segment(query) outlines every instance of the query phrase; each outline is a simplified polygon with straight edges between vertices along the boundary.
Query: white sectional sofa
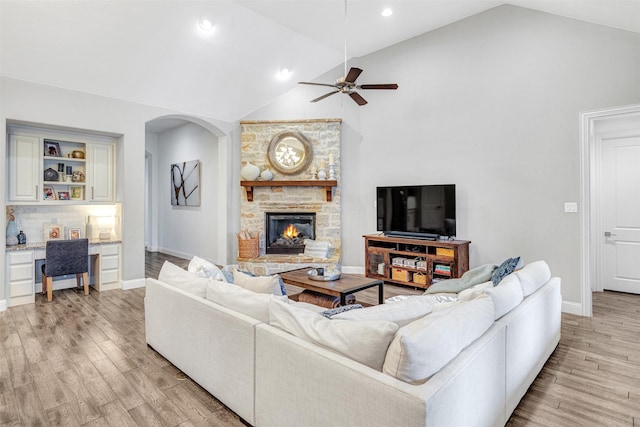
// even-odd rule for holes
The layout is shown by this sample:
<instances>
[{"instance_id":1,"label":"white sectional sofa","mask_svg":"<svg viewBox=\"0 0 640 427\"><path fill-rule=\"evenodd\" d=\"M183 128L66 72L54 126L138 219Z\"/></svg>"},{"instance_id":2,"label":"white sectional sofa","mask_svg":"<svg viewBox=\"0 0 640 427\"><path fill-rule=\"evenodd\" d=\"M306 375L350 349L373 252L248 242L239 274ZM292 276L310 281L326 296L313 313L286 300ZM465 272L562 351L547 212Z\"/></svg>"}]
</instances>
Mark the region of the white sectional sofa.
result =
<instances>
[{"instance_id":1,"label":"white sectional sofa","mask_svg":"<svg viewBox=\"0 0 640 427\"><path fill-rule=\"evenodd\" d=\"M559 342L561 307L560 279L542 271L538 263L536 268L525 269L508 276L511 287L493 288L507 295L506 299L484 297L490 305L504 311L484 332L423 383L411 384L287 332L264 321L258 320L154 279L147 279L145 306L147 343L240 416L250 425L279 427L296 426L503 426ZM505 307L505 299L512 307Z\"/></svg>"}]
</instances>

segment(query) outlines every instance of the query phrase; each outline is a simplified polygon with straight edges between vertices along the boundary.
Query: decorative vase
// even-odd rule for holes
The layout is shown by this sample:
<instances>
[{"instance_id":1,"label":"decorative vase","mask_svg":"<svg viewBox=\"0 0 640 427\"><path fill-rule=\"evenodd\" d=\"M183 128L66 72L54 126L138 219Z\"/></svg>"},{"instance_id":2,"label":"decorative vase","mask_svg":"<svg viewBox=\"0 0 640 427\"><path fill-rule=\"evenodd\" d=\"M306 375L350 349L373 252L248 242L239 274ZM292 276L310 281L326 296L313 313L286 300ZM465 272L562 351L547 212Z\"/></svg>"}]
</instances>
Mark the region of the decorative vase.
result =
<instances>
[{"instance_id":1,"label":"decorative vase","mask_svg":"<svg viewBox=\"0 0 640 427\"><path fill-rule=\"evenodd\" d=\"M249 181L253 181L257 179L260 175L260 169L258 166L254 165L248 161L247 161L245 166L241 169L241 175L243 179Z\"/></svg>"},{"instance_id":2,"label":"decorative vase","mask_svg":"<svg viewBox=\"0 0 640 427\"><path fill-rule=\"evenodd\" d=\"M7 225L6 234L6 246L10 246L18 244L18 237L17 239L18 233L17 226L14 220L10 220Z\"/></svg>"},{"instance_id":3,"label":"decorative vase","mask_svg":"<svg viewBox=\"0 0 640 427\"><path fill-rule=\"evenodd\" d=\"M272 180L274 176L270 169L266 168L260 175L261 178L266 181L270 181Z\"/></svg>"}]
</instances>

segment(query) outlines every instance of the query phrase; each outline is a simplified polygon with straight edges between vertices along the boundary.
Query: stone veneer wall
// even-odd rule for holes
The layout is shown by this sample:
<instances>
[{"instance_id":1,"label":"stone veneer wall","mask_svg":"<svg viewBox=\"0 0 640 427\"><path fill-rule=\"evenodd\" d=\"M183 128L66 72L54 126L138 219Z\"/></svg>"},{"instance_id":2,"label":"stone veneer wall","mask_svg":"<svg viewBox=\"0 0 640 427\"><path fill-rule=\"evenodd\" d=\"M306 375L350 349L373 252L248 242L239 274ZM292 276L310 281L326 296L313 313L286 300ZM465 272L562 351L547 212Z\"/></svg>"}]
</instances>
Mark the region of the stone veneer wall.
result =
<instances>
[{"instance_id":1,"label":"stone veneer wall","mask_svg":"<svg viewBox=\"0 0 640 427\"><path fill-rule=\"evenodd\" d=\"M241 121L241 167L248 161L264 170L268 166L274 175L273 180L309 180L311 167L319 168L320 160L328 165L330 153L334 156L337 185L333 190L332 202L327 202L324 187L254 187L254 195L253 202L248 202L244 190L241 197L241 229L260 233L260 257L255 259L238 259L240 267L258 274L269 274L294 268L298 265L320 265L339 262L341 242L341 201L340 166L341 119L318 119L295 121ZM265 255L265 212L312 212L316 213L316 240L331 242L334 249L329 259L316 259L295 255ZM267 154L272 137L283 131L299 131L307 137L313 149L313 158L310 168L297 175L284 175L270 167Z\"/></svg>"}]
</instances>

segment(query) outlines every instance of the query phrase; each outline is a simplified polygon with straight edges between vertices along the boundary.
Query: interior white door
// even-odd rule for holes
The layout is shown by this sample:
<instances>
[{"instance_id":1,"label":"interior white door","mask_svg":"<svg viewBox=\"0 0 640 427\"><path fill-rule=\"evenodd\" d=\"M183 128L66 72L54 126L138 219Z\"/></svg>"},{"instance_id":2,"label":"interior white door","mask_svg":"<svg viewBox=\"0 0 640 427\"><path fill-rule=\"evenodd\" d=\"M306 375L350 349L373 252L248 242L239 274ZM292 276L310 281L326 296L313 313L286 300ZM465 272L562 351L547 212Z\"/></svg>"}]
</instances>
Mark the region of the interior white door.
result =
<instances>
[{"instance_id":1,"label":"interior white door","mask_svg":"<svg viewBox=\"0 0 640 427\"><path fill-rule=\"evenodd\" d=\"M600 138L601 156L601 182L599 204L601 223L600 230L601 234L600 281L598 288L640 294L640 127L634 129L610 134Z\"/></svg>"}]
</instances>

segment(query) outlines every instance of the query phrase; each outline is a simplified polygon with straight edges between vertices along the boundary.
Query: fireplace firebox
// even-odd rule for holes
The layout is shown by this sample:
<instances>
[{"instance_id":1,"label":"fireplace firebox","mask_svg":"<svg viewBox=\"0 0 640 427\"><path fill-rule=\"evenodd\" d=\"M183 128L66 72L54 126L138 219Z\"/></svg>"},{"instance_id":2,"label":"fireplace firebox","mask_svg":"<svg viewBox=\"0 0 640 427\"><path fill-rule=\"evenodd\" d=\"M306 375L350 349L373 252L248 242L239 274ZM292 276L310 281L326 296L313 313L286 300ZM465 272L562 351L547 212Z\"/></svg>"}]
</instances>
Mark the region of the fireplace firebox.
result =
<instances>
[{"instance_id":1,"label":"fireplace firebox","mask_svg":"<svg viewBox=\"0 0 640 427\"><path fill-rule=\"evenodd\" d=\"M304 252L304 239L315 239L316 232L315 225L316 213L306 213L270 212L266 212L265 228L266 246L265 250L266 254L298 254Z\"/></svg>"}]
</instances>

